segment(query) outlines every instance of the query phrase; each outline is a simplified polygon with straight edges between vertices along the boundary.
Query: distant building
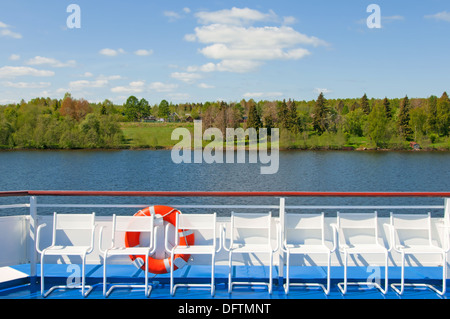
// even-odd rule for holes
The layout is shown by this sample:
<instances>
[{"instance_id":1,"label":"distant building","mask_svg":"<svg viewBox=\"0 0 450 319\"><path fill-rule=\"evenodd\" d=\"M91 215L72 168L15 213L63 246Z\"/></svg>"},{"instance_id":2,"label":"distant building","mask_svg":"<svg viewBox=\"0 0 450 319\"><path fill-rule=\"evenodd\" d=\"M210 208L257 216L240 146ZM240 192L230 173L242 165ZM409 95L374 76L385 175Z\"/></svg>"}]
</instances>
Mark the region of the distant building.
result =
<instances>
[{"instance_id":1,"label":"distant building","mask_svg":"<svg viewBox=\"0 0 450 319\"><path fill-rule=\"evenodd\" d=\"M154 116L146 116L148 117L144 117L143 120L145 122L156 122L157 120L158 119Z\"/></svg>"}]
</instances>

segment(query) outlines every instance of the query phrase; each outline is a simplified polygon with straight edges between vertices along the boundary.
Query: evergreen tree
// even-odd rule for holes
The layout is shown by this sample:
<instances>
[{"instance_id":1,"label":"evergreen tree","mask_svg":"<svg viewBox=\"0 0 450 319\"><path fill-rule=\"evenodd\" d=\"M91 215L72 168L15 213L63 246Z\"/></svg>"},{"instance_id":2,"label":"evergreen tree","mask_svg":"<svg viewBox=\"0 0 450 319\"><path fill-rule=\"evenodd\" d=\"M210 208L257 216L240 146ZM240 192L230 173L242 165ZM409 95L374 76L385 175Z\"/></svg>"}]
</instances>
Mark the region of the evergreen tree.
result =
<instances>
[{"instance_id":1,"label":"evergreen tree","mask_svg":"<svg viewBox=\"0 0 450 319\"><path fill-rule=\"evenodd\" d=\"M252 103L249 108L249 112L247 122L247 128L253 128L258 132L261 127L262 127L262 123L256 107L256 104Z\"/></svg>"},{"instance_id":2,"label":"evergreen tree","mask_svg":"<svg viewBox=\"0 0 450 319\"><path fill-rule=\"evenodd\" d=\"M388 119L391 119L392 118L390 102L387 98L386 96L383 101L383 105L385 110L385 114Z\"/></svg>"},{"instance_id":3,"label":"evergreen tree","mask_svg":"<svg viewBox=\"0 0 450 319\"><path fill-rule=\"evenodd\" d=\"M313 126L314 130L321 134L326 131L327 127L327 109L326 104L327 102L322 92L321 92L315 104L313 112Z\"/></svg>"},{"instance_id":4,"label":"evergreen tree","mask_svg":"<svg viewBox=\"0 0 450 319\"><path fill-rule=\"evenodd\" d=\"M284 99L280 105L279 104L278 116L279 122L283 128L289 128L289 110L285 100Z\"/></svg>"},{"instance_id":5,"label":"evergreen tree","mask_svg":"<svg viewBox=\"0 0 450 319\"><path fill-rule=\"evenodd\" d=\"M296 101L292 101L289 105L288 117L289 127L288 127L290 131L295 133L299 132L300 128L299 127L299 120L297 112L297 108L295 102Z\"/></svg>"},{"instance_id":6,"label":"evergreen tree","mask_svg":"<svg viewBox=\"0 0 450 319\"><path fill-rule=\"evenodd\" d=\"M412 136L412 131L410 125L410 103L409 99L406 95L405 97L400 103L400 107L398 119L398 123L399 132L402 137L407 140L410 140Z\"/></svg>"},{"instance_id":7,"label":"evergreen tree","mask_svg":"<svg viewBox=\"0 0 450 319\"><path fill-rule=\"evenodd\" d=\"M361 106L363 111L367 116L370 112L370 108L368 99L366 94L365 93L361 99Z\"/></svg>"}]
</instances>

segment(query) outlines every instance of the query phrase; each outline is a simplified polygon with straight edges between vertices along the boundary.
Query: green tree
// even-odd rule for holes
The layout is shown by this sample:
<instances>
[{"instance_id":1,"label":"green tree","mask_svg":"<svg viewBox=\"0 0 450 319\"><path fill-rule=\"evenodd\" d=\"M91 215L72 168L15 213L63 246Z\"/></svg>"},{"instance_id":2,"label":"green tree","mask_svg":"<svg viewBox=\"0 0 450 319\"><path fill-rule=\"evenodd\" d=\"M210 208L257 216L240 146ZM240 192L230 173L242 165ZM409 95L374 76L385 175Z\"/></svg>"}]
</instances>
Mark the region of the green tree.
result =
<instances>
[{"instance_id":1,"label":"green tree","mask_svg":"<svg viewBox=\"0 0 450 319\"><path fill-rule=\"evenodd\" d=\"M319 95L314 107L313 114L313 126L314 130L321 134L326 131L328 126L327 123L327 112L328 114L327 106L327 102L322 92Z\"/></svg>"},{"instance_id":2,"label":"green tree","mask_svg":"<svg viewBox=\"0 0 450 319\"><path fill-rule=\"evenodd\" d=\"M402 99L400 103L400 107L399 112L397 125L399 130L400 136L409 141L412 137L412 130L410 126L410 103L409 99L406 95L405 98Z\"/></svg>"},{"instance_id":3,"label":"green tree","mask_svg":"<svg viewBox=\"0 0 450 319\"><path fill-rule=\"evenodd\" d=\"M137 110L139 106L139 100L134 96L130 96L124 105L124 114L126 118L130 121L135 121L137 118Z\"/></svg>"},{"instance_id":4,"label":"green tree","mask_svg":"<svg viewBox=\"0 0 450 319\"><path fill-rule=\"evenodd\" d=\"M368 116L367 128L367 132L370 139L374 142L377 147L385 147L390 139L388 127L388 119L386 115L385 107L384 105L376 104L372 109L372 110Z\"/></svg>"},{"instance_id":5,"label":"green tree","mask_svg":"<svg viewBox=\"0 0 450 319\"><path fill-rule=\"evenodd\" d=\"M262 126L261 118L260 117L257 110L256 104L252 103L249 108L249 110L247 122L247 128L254 128L258 132L259 130Z\"/></svg>"},{"instance_id":6,"label":"green tree","mask_svg":"<svg viewBox=\"0 0 450 319\"><path fill-rule=\"evenodd\" d=\"M445 91L439 99L438 99L436 107L436 123L439 135L448 136L450 131L450 100L446 92Z\"/></svg>"},{"instance_id":7,"label":"green tree","mask_svg":"<svg viewBox=\"0 0 450 319\"><path fill-rule=\"evenodd\" d=\"M370 113L370 108L368 99L366 94L365 93L361 99L361 107L364 113L367 115Z\"/></svg>"},{"instance_id":8,"label":"green tree","mask_svg":"<svg viewBox=\"0 0 450 319\"><path fill-rule=\"evenodd\" d=\"M364 128L366 120L366 117L364 113L361 108L358 108L354 110L349 112L345 117L344 126L344 131L350 134L355 135L360 137L363 136L364 132Z\"/></svg>"},{"instance_id":9,"label":"green tree","mask_svg":"<svg viewBox=\"0 0 450 319\"><path fill-rule=\"evenodd\" d=\"M170 113L169 103L165 100L162 100L159 105L158 110L158 116L162 118L166 119L169 117Z\"/></svg>"},{"instance_id":10,"label":"green tree","mask_svg":"<svg viewBox=\"0 0 450 319\"><path fill-rule=\"evenodd\" d=\"M427 105L427 116L428 114L427 121L427 130L431 133L436 133L438 132L437 125L437 97L433 95L428 98Z\"/></svg>"},{"instance_id":11,"label":"green tree","mask_svg":"<svg viewBox=\"0 0 450 319\"><path fill-rule=\"evenodd\" d=\"M385 109L385 113L387 118L390 119L392 118L391 108L389 99L386 96L383 101L383 105Z\"/></svg>"},{"instance_id":12,"label":"green tree","mask_svg":"<svg viewBox=\"0 0 450 319\"><path fill-rule=\"evenodd\" d=\"M278 117L280 125L284 128L288 128L289 126L289 110L287 104L285 100L283 100L280 104L278 110Z\"/></svg>"}]
</instances>

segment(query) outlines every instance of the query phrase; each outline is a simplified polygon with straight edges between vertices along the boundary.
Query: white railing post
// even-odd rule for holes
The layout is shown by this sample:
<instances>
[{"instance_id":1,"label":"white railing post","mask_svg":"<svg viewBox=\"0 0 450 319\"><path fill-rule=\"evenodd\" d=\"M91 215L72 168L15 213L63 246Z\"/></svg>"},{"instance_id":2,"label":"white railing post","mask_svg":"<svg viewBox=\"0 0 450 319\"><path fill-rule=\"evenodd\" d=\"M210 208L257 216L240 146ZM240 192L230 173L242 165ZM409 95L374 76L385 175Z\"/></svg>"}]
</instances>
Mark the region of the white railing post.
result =
<instances>
[{"instance_id":1,"label":"white railing post","mask_svg":"<svg viewBox=\"0 0 450 319\"><path fill-rule=\"evenodd\" d=\"M280 240L283 241L284 237L285 213L285 198L280 198L279 211L280 232L281 232ZM279 251L278 275L279 285L283 286L284 270L284 254L282 250ZM283 243L281 241L279 244L281 248Z\"/></svg>"},{"instance_id":2,"label":"white railing post","mask_svg":"<svg viewBox=\"0 0 450 319\"><path fill-rule=\"evenodd\" d=\"M445 198L444 201L444 219L448 224L446 225L450 225L450 198Z\"/></svg>"},{"instance_id":3,"label":"white railing post","mask_svg":"<svg viewBox=\"0 0 450 319\"><path fill-rule=\"evenodd\" d=\"M36 240L37 218L37 198L34 196L30 196L30 205L29 236L29 240L28 253L30 264L30 283L32 284L36 283L36 261L37 257L36 246Z\"/></svg>"}]
</instances>

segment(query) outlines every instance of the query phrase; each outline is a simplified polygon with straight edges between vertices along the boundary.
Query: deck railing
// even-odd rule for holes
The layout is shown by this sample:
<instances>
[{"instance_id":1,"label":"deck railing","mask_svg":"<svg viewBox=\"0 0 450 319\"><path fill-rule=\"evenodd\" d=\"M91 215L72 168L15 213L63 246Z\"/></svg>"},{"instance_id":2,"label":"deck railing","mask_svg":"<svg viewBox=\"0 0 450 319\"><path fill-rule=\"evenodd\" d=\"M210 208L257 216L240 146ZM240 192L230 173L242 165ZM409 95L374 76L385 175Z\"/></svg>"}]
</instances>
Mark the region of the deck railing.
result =
<instances>
[{"instance_id":1,"label":"deck railing","mask_svg":"<svg viewBox=\"0 0 450 319\"><path fill-rule=\"evenodd\" d=\"M218 192L196 191L76 191L48 191L31 190L27 191L6 191L0 192L0 197L30 197L29 203L0 205L0 210L29 208L29 234L28 255L31 269L30 273L31 277L36 276L36 265L37 253L35 249L35 243L38 213L38 208L142 208L149 205L133 204L39 204L36 198L49 196L64 197L226 197L269 197L278 199L278 205L176 205L176 208L217 209L235 210L240 209L261 209L279 211L280 222L284 223L284 214L286 210L370 210L397 210L401 209L436 210L445 210L445 218L450 218L450 192L305 192L285 192L281 191L269 192ZM402 198L446 198L446 205L430 205L426 206L412 205L330 205L286 205L286 200L290 197L370 197L391 198L395 197Z\"/></svg>"}]
</instances>

